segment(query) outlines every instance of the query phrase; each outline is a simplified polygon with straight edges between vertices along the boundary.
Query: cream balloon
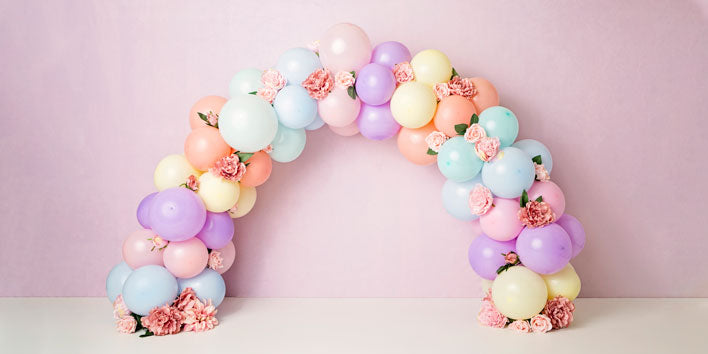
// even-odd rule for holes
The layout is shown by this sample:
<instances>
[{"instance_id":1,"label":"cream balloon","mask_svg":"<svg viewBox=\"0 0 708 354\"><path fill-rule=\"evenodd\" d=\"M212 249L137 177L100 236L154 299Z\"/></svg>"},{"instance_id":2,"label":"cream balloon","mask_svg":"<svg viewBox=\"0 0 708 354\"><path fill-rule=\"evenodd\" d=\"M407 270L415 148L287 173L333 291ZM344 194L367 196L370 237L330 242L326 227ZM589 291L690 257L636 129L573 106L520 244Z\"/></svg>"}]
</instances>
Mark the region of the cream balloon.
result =
<instances>
[{"instance_id":1,"label":"cream balloon","mask_svg":"<svg viewBox=\"0 0 708 354\"><path fill-rule=\"evenodd\" d=\"M548 294L544 280L541 276L532 271L527 268L520 266L514 266L503 272L497 276L492 285L492 299L496 307L501 313L507 317L518 320L528 319L540 313L545 306Z\"/></svg>"},{"instance_id":2,"label":"cream balloon","mask_svg":"<svg viewBox=\"0 0 708 354\"><path fill-rule=\"evenodd\" d=\"M428 49L420 52L413 57L410 63L413 69L416 81L424 83L431 86L437 83L447 82L451 79L452 73L452 66L449 59L445 54L438 50Z\"/></svg>"},{"instance_id":3,"label":"cream balloon","mask_svg":"<svg viewBox=\"0 0 708 354\"><path fill-rule=\"evenodd\" d=\"M481 288L482 292L485 296L490 292L493 282L494 281L482 278L481 279Z\"/></svg>"},{"instance_id":4,"label":"cream balloon","mask_svg":"<svg viewBox=\"0 0 708 354\"><path fill-rule=\"evenodd\" d=\"M233 218L238 218L243 216L247 214L251 211L255 204L257 197L256 187L249 187L240 185L240 191L237 203L235 204L236 208L235 212L232 212L229 208L229 215Z\"/></svg>"},{"instance_id":5,"label":"cream balloon","mask_svg":"<svg viewBox=\"0 0 708 354\"><path fill-rule=\"evenodd\" d=\"M568 263L563 269L556 273L544 275L541 275L546 284L548 291L548 300L552 299L560 295L572 300L574 300L579 294L581 287L581 282L579 277L570 263Z\"/></svg>"},{"instance_id":6,"label":"cream balloon","mask_svg":"<svg viewBox=\"0 0 708 354\"><path fill-rule=\"evenodd\" d=\"M390 109L395 120L401 125L407 128L416 129L424 126L431 121L435 113L437 105L437 101L434 93L431 87L425 84L418 82L408 82L398 87L395 91L390 102Z\"/></svg>"},{"instance_id":7,"label":"cream balloon","mask_svg":"<svg viewBox=\"0 0 708 354\"><path fill-rule=\"evenodd\" d=\"M192 167L184 155L172 154L163 158L158 164L154 172L154 184L159 191L178 186L186 182L187 178L191 175L197 177L201 176L201 172Z\"/></svg>"},{"instance_id":8,"label":"cream balloon","mask_svg":"<svg viewBox=\"0 0 708 354\"><path fill-rule=\"evenodd\" d=\"M197 193L201 198L205 206L208 211L217 213L227 211L237 203L240 192L240 188L238 183L227 180L210 173L204 173L199 179L199 188Z\"/></svg>"}]
</instances>

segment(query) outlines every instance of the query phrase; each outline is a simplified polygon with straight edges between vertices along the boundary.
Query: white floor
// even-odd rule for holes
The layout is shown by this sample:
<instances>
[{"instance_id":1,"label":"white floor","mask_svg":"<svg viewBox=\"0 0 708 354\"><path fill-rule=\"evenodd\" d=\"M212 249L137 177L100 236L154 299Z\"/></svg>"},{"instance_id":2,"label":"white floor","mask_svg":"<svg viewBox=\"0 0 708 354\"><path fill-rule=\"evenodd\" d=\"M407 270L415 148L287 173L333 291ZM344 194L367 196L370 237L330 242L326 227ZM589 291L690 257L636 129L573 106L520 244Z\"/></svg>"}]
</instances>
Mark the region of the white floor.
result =
<instances>
[{"instance_id":1,"label":"white floor","mask_svg":"<svg viewBox=\"0 0 708 354\"><path fill-rule=\"evenodd\" d=\"M215 354L238 353L325 353L329 354L348 353L424 353L428 354L449 353L603 353L708 353L708 299L578 299L574 322L570 328L545 334L516 334L511 331L485 328L478 325L475 318L479 303L479 299L251 299L227 298L220 307L218 317L221 323L216 329L201 334L185 333L172 336L140 338L136 335L119 334L115 331L110 303L104 298L0 298L0 353L178 353L186 352Z\"/></svg>"}]
</instances>

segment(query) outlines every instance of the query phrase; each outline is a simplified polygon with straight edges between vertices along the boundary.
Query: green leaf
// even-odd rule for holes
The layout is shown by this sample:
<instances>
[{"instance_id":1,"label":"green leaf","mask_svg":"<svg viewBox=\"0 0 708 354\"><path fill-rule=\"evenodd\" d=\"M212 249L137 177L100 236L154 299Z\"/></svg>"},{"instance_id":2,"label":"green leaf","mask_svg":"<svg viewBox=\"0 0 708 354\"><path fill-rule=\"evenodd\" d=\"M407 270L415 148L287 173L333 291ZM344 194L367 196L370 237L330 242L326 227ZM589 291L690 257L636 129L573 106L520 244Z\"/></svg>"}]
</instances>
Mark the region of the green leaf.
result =
<instances>
[{"instance_id":1,"label":"green leaf","mask_svg":"<svg viewBox=\"0 0 708 354\"><path fill-rule=\"evenodd\" d=\"M256 95L257 93L257 91L252 91L247 94Z\"/></svg>"},{"instance_id":2,"label":"green leaf","mask_svg":"<svg viewBox=\"0 0 708 354\"><path fill-rule=\"evenodd\" d=\"M146 337L153 336L154 334L154 333L147 329L145 329L145 333L140 335L139 337L141 338Z\"/></svg>"},{"instance_id":3,"label":"green leaf","mask_svg":"<svg viewBox=\"0 0 708 354\"><path fill-rule=\"evenodd\" d=\"M539 202L543 202L543 198L544 197L540 196L534 201Z\"/></svg>"},{"instance_id":4,"label":"green leaf","mask_svg":"<svg viewBox=\"0 0 708 354\"><path fill-rule=\"evenodd\" d=\"M436 152L433 150L429 148L428 147L427 154L430 155L436 155L439 153L437 152Z\"/></svg>"},{"instance_id":5,"label":"green leaf","mask_svg":"<svg viewBox=\"0 0 708 354\"><path fill-rule=\"evenodd\" d=\"M244 162L248 160L254 153L248 153L236 152L236 154L239 158L240 162Z\"/></svg>"},{"instance_id":6,"label":"green leaf","mask_svg":"<svg viewBox=\"0 0 708 354\"><path fill-rule=\"evenodd\" d=\"M522 208L526 206L526 205L529 201L529 199L527 191L524 188L522 195L520 199L520 205Z\"/></svg>"},{"instance_id":7,"label":"green leaf","mask_svg":"<svg viewBox=\"0 0 708 354\"><path fill-rule=\"evenodd\" d=\"M454 78L456 76L460 76L459 74L453 66L452 70L452 74L450 79Z\"/></svg>"},{"instance_id":8,"label":"green leaf","mask_svg":"<svg viewBox=\"0 0 708 354\"><path fill-rule=\"evenodd\" d=\"M208 121L207 115L204 114L200 112L198 112L198 114L201 120L205 121L208 125L209 123L209 119Z\"/></svg>"},{"instance_id":9,"label":"green leaf","mask_svg":"<svg viewBox=\"0 0 708 354\"><path fill-rule=\"evenodd\" d=\"M350 74L354 77L356 77L356 72L354 71L350 71Z\"/></svg>"},{"instance_id":10,"label":"green leaf","mask_svg":"<svg viewBox=\"0 0 708 354\"><path fill-rule=\"evenodd\" d=\"M357 96L356 91L354 86L349 86L347 90L348 95L353 99L356 99Z\"/></svg>"},{"instance_id":11,"label":"green leaf","mask_svg":"<svg viewBox=\"0 0 708 354\"><path fill-rule=\"evenodd\" d=\"M315 54L319 57L320 56L319 52L315 52Z\"/></svg>"},{"instance_id":12,"label":"green leaf","mask_svg":"<svg viewBox=\"0 0 708 354\"><path fill-rule=\"evenodd\" d=\"M477 114L475 113L473 113L470 119L470 126L474 124L480 123L479 122L479 118Z\"/></svg>"},{"instance_id":13,"label":"green leaf","mask_svg":"<svg viewBox=\"0 0 708 354\"><path fill-rule=\"evenodd\" d=\"M513 265L509 263L507 263L501 266L497 269L496 273L499 274L504 271L505 271Z\"/></svg>"},{"instance_id":14,"label":"green leaf","mask_svg":"<svg viewBox=\"0 0 708 354\"><path fill-rule=\"evenodd\" d=\"M468 127L468 125L463 123L462 124L458 124L454 126L454 128L458 135L464 135Z\"/></svg>"},{"instance_id":15,"label":"green leaf","mask_svg":"<svg viewBox=\"0 0 708 354\"><path fill-rule=\"evenodd\" d=\"M542 159L541 155L537 155L532 158L532 160L533 162L539 165L543 164Z\"/></svg>"}]
</instances>

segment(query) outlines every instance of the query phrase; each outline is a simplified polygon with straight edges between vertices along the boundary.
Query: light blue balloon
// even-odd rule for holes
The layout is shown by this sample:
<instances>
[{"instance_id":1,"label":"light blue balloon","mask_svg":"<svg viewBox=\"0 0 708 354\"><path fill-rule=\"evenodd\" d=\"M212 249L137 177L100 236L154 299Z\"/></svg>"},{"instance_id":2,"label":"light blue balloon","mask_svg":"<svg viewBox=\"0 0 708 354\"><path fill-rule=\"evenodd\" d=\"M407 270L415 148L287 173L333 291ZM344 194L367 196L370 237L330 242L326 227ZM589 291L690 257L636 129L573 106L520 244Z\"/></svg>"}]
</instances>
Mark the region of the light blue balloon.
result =
<instances>
[{"instance_id":1,"label":"light blue balloon","mask_svg":"<svg viewBox=\"0 0 708 354\"><path fill-rule=\"evenodd\" d=\"M474 144L469 143L461 136L456 136L446 141L442 146L438 154L437 161L438 168L445 177L456 182L462 182L467 181L475 177L479 172L482 167L483 163L475 153Z\"/></svg>"},{"instance_id":2,"label":"light blue balloon","mask_svg":"<svg viewBox=\"0 0 708 354\"><path fill-rule=\"evenodd\" d=\"M498 137L500 141L500 148L511 146L518 135L519 128L518 121L513 112L506 108L501 106L495 106L485 109L479 116L479 124L485 129L487 136L494 137Z\"/></svg>"},{"instance_id":3,"label":"light blue balloon","mask_svg":"<svg viewBox=\"0 0 708 354\"><path fill-rule=\"evenodd\" d=\"M222 108L219 117L219 132L226 143L238 151L245 152L255 152L264 149L273 139L277 133L278 125L277 115L271 104L261 98L254 95L237 95L226 102Z\"/></svg>"},{"instance_id":4,"label":"light blue balloon","mask_svg":"<svg viewBox=\"0 0 708 354\"><path fill-rule=\"evenodd\" d=\"M499 152L496 157L489 162L485 164L482 170L482 178L485 186L489 188L494 195L503 198L516 198L520 196L524 190L528 190L534 182L535 174L535 169L532 161L528 154L517 148L513 147L506 147Z\"/></svg>"},{"instance_id":5,"label":"light blue balloon","mask_svg":"<svg viewBox=\"0 0 708 354\"><path fill-rule=\"evenodd\" d=\"M451 215L459 220L470 221L477 219L479 216L471 212L469 205L469 196L472 189L478 184L483 184L481 174L479 174L470 180L463 182L457 182L447 179L442 188L442 199L445 210Z\"/></svg>"},{"instance_id":6,"label":"light blue balloon","mask_svg":"<svg viewBox=\"0 0 708 354\"><path fill-rule=\"evenodd\" d=\"M275 161L284 163L293 161L301 154L304 149L306 142L306 134L304 129L294 129L288 128L281 124L278 124L277 133L271 143L273 149L269 156Z\"/></svg>"},{"instance_id":7,"label":"light blue balloon","mask_svg":"<svg viewBox=\"0 0 708 354\"><path fill-rule=\"evenodd\" d=\"M240 71L234 75L229 85L229 93L232 98L240 94L248 94L251 92L256 91L263 86L261 80L262 70L254 68L249 68Z\"/></svg>"},{"instance_id":8,"label":"light blue balloon","mask_svg":"<svg viewBox=\"0 0 708 354\"><path fill-rule=\"evenodd\" d=\"M312 123L305 127L305 130L312 131L316 130L324 126L325 122L322 119L319 114L317 114L315 119Z\"/></svg>"},{"instance_id":9,"label":"light blue balloon","mask_svg":"<svg viewBox=\"0 0 708 354\"><path fill-rule=\"evenodd\" d=\"M286 79L289 85L299 86L311 73L318 69L322 68L319 57L311 50L299 47L290 49L284 52L278 59L275 69L281 73Z\"/></svg>"},{"instance_id":10,"label":"light blue balloon","mask_svg":"<svg viewBox=\"0 0 708 354\"><path fill-rule=\"evenodd\" d=\"M306 89L301 86L290 85L285 87L278 92L273 103L274 108L281 124L289 128L294 129L304 128L313 122L317 115L317 104L315 100L310 97Z\"/></svg>"},{"instance_id":11,"label":"light blue balloon","mask_svg":"<svg viewBox=\"0 0 708 354\"><path fill-rule=\"evenodd\" d=\"M112 304L120 293L121 294L123 286L125 281L132 272L132 269L125 262L121 262L112 268L107 277L106 282L106 292L109 300Z\"/></svg>"},{"instance_id":12,"label":"light blue balloon","mask_svg":"<svg viewBox=\"0 0 708 354\"><path fill-rule=\"evenodd\" d=\"M156 265L148 265L135 269L126 280L123 287L122 292L123 298L126 305L130 311L142 316L146 316L152 308L172 303L178 295L178 284L176 279L166 268Z\"/></svg>"},{"instance_id":13,"label":"light blue balloon","mask_svg":"<svg viewBox=\"0 0 708 354\"><path fill-rule=\"evenodd\" d=\"M533 139L523 139L515 142L512 146L520 149L528 154L532 158L539 155L541 156L542 162L546 170L550 173L552 169L553 165L552 155L549 150L545 145L538 141Z\"/></svg>"},{"instance_id":14,"label":"light blue balloon","mask_svg":"<svg viewBox=\"0 0 708 354\"><path fill-rule=\"evenodd\" d=\"M189 287L193 289L198 299L205 301L210 298L214 306L218 307L224 299L226 288L225 283L221 275L216 271L210 268L207 268L196 276L191 278L179 278L178 281L180 294L185 288Z\"/></svg>"}]
</instances>

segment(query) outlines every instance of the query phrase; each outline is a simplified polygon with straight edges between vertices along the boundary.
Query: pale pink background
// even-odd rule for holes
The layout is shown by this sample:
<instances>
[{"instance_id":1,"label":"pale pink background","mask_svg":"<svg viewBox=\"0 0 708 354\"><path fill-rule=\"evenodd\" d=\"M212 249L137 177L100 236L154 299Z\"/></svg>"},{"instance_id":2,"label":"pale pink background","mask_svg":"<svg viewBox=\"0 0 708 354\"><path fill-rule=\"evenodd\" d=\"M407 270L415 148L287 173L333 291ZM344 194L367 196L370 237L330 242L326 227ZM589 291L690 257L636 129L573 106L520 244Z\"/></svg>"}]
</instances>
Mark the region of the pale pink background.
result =
<instances>
[{"instance_id":1,"label":"pale pink background","mask_svg":"<svg viewBox=\"0 0 708 354\"><path fill-rule=\"evenodd\" d=\"M685 1L603 1L599 2L501 1L348 1L339 3L323 1L217 1L208 5L195 1L0 1L0 148L0 238L0 296L104 295L104 276L120 258L121 240L138 226L133 213L141 197L153 191L153 166L166 154L180 152L188 130L187 113L192 103L205 94L227 95L228 80L241 68L272 66L282 51L315 40L331 24L347 20L365 28L374 43L398 39L415 51L434 47L447 53L460 73L487 77L498 87L502 102L519 116L522 138L533 137L546 143L554 157L553 179L565 190L569 211L584 222L588 235L587 249L573 262L583 281L582 297L708 296L706 209L708 86L708 6ZM439 196L444 179L434 166L417 167L398 154L394 141L374 142L360 137L342 138L325 129L308 134L308 146L297 162L276 165L270 181L260 189L256 209L237 223L237 265L226 275L229 296L311 296L478 297L479 279L467 265L466 250L474 235L469 226L445 214Z\"/></svg>"}]
</instances>

